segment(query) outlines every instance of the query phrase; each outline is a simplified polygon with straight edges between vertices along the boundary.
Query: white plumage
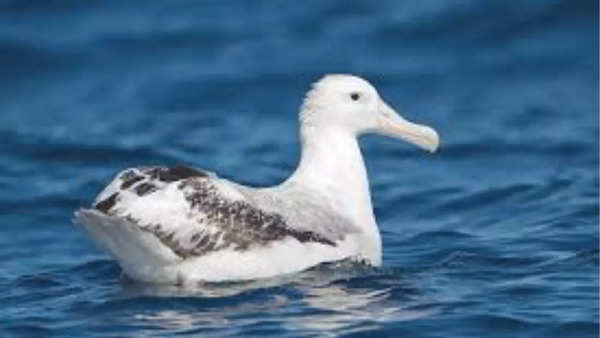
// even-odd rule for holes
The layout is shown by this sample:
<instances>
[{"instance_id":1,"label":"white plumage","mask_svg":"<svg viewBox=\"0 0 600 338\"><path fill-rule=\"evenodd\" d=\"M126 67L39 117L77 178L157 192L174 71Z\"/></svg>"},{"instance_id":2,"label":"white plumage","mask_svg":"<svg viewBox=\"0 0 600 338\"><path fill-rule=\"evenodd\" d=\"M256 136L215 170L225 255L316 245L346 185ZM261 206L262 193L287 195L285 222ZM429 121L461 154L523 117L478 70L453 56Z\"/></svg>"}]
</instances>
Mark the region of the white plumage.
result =
<instances>
[{"instance_id":1,"label":"white plumage","mask_svg":"<svg viewBox=\"0 0 600 338\"><path fill-rule=\"evenodd\" d=\"M363 133L374 132L403 139L434 152L438 145L438 137L433 129L408 122L395 113L379 96L375 89L365 80L349 75L328 75L315 84L307 95L300 113L302 155L298 168L292 176L279 186L267 188L246 187L220 178L213 173L180 166L169 168L133 168L122 171L99 195L92 208L76 211L75 220L85 228L94 240L115 257L126 274L137 280L160 283L186 283L196 281L213 281L255 279L299 271L320 263L350 258L360 259L376 266L381 265L381 240L373 213L366 171L356 136Z\"/></svg>"}]
</instances>

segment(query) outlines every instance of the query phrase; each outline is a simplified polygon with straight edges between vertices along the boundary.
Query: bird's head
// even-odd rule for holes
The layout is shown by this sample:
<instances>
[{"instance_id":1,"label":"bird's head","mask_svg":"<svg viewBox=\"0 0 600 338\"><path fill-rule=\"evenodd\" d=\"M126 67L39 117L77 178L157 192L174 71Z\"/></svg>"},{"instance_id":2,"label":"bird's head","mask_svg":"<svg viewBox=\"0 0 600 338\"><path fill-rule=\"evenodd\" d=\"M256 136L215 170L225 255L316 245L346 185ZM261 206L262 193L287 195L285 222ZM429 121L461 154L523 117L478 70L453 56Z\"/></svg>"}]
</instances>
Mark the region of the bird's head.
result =
<instances>
[{"instance_id":1,"label":"bird's head","mask_svg":"<svg viewBox=\"0 0 600 338\"><path fill-rule=\"evenodd\" d=\"M382 99L375 88L367 81L357 76L341 74L327 75L314 84L312 88L307 94L302 106L300 117L302 127L335 128L349 132L357 136L367 133L375 133L401 139L432 152L438 148L439 138L435 130L427 126L416 124L408 121L401 116Z\"/></svg>"}]
</instances>

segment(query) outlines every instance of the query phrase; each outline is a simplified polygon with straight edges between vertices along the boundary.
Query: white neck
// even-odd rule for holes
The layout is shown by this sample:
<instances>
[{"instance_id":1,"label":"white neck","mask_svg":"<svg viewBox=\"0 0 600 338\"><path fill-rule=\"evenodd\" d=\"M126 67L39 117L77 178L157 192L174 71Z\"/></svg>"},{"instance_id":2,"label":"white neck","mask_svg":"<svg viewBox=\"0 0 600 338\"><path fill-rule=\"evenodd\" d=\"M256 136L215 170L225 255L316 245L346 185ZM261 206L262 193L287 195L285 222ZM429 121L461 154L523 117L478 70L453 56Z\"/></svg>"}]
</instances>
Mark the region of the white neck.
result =
<instances>
[{"instance_id":1,"label":"white neck","mask_svg":"<svg viewBox=\"0 0 600 338\"><path fill-rule=\"evenodd\" d=\"M365 255L376 264L380 264L381 258L381 240L373 212L366 169L356 136L349 132L331 127L324 127L304 126L301 130L301 159L297 169L287 182L315 192L322 196L337 210L359 227L364 234L366 242L360 244L365 246Z\"/></svg>"}]
</instances>

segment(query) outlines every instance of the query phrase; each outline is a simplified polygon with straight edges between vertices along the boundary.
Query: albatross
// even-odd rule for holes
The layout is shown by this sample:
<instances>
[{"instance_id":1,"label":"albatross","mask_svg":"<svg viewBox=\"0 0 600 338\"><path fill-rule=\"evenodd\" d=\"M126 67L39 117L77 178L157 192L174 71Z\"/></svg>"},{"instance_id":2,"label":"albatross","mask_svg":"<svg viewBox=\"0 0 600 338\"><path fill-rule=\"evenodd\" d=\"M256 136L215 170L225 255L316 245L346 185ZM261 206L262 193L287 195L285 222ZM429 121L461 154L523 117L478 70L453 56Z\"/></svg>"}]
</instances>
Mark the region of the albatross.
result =
<instances>
[{"instance_id":1,"label":"albatross","mask_svg":"<svg viewBox=\"0 0 600 338\"><path fill-rule=\"evenodd\" d=\"M116 259L125 274L135 280L153 283L183 284L191 282L245 280L264 278L301 271L324 262L354 259L379 267L382 262L382 241L373 211L367 174L357 137L366 133L375 133L404 140L431 152L438 148L439 138L434 129L407 121L388 105L369 82L355 75L335 74L325 76L311 86L305 97L299 113L301 148L301 157L296 171L281 184L273 187L249 187L219 177L213 172L184 166L131 168L121 171L97 197L92 206L75 211L74 221L86 229L92 239Z\"/></svg>"}]
</instances>

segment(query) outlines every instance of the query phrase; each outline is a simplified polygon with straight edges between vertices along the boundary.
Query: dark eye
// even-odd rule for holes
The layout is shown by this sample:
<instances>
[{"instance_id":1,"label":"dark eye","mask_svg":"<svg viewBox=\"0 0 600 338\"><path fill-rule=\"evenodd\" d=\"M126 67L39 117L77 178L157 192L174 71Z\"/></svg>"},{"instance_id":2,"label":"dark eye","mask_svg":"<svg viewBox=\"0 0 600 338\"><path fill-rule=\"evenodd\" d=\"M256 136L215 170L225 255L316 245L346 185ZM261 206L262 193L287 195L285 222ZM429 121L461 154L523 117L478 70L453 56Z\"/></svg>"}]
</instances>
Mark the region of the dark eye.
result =
<instances>
[{"instance_id":1,"label":"dark eye","mask_svg":"<svg viewBox=\"0 0 600 338\"><path fill-rule=\"evenodd\" d=\"M351 93L350 96L352 100L357 101L360 97L361 96L357 93Z\"/></svg>"}]
</instances>

